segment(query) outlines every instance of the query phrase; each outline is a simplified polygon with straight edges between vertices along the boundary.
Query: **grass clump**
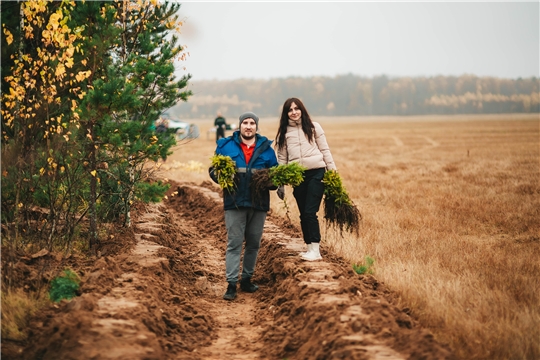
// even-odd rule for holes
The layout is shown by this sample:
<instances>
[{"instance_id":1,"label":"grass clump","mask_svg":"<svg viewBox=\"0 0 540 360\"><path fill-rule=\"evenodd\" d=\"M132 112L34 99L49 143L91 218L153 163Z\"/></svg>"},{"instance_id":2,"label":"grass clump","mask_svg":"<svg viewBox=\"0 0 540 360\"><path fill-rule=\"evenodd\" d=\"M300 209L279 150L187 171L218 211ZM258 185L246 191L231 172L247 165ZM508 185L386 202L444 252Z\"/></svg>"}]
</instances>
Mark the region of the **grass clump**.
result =
<instances>
[{"instance_id":1,"label":"grass clump","mask_svg":"<svg viewBox=\"0 0 540 360\"><path fill-rule=\"evenodd\" d=\"M76 273L66 268L63 275L59 276L52 280L49 293L49 296L52 301L57 302L61 301L63 299L69 300L76 296L79 288L80 279Z\"/></svg>"},{"instance_id":2,"label":"grass clump","mask_svg":"<svg viewBox=\"0 0 540 360\"><path fill-rule=\"evenodd\" d=\"M21 341L26 339L28 335L27 330L30 319L38 311L49 303L47 297L38 293L27 293L21 289L14 289L10 291L2 291L1 298L2 305L1 318L1 327L2 339L8 339L17 341Z\"/></svg>"},{"instance_id":3,"label":"grass clump","mask_svg":"<svg viewBox=\"0 0 540 360\"><path fill-rule=\"evenodd\" d=\"M364 274L366 273L373 274L374 272L372 268L373 264L374 264L375 260L368 255L367 254L363 263L353 263L352 266L353 270L358 274Z\"/></svg>"},{"instance_id":4,"label":"grass clump","mask_svg":"<svg viewBox=\"0 0 540 360\"><path fill-rule=\"evenodd\" d=\"M328 170L323 177L323 182L325 186L324 195L324 217L328 224L338 228L341 233L344 231L353 232L358 235L360 221L362 217L360 212L354 203L353 203L343 185L342 180L337 171L333 170Z\"/></svg>"},{"instance_id":5,"label":"grass clump","mask_svg":"<svg viewBox=\"0 0 540 360\"><path fill-rule=\"evenodd\" d=\"M235 181L236 171L236 165L230 156L215 154L211 159L211 165L218 180L219 186L224 190L231 192L231 193L235 191L237 185Z\"/></svg>"}]
</instances>

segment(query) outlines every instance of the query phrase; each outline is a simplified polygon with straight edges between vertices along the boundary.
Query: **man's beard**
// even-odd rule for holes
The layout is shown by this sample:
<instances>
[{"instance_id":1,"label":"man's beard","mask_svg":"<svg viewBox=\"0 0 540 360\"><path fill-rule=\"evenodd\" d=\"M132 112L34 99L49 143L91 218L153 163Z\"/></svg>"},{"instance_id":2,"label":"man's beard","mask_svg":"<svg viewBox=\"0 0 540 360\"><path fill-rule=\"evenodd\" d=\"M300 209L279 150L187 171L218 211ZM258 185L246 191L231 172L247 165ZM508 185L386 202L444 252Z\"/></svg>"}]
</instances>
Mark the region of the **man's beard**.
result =
<instances>
[{"instance_id":1,"label":"man's beard","mask_svg":"<svg viewBox=\"0 0 540 360\"><path fill-rule=\"evenodd\" d=\"M244 135L246 134L241 134L241 137L245 140L250 140L254 138L256 134L254 132L253 135L249 136Z\"/></svg>"}]
</instances>

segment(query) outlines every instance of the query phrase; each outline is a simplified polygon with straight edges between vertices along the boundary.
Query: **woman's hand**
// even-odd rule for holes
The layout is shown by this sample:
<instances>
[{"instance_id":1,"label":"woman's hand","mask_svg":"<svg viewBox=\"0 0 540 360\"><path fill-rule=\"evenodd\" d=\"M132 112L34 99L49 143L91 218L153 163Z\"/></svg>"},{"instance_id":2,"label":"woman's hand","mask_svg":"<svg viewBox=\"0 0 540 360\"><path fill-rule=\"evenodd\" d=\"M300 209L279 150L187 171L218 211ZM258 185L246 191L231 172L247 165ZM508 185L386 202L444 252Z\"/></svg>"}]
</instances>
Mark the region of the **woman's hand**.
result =
<instances>
[{"instance_id":1,"label":"woman's hand","mask_svg":"<svg viewBox=\"0 0 540 360\"><path fill-rule=\"evenodd\" d=\"M285 191L284 186L280 186L279 188L278 186L277 193L278 197L282 200L284 199L285 195Z\"/></svg>"}]
</instances>

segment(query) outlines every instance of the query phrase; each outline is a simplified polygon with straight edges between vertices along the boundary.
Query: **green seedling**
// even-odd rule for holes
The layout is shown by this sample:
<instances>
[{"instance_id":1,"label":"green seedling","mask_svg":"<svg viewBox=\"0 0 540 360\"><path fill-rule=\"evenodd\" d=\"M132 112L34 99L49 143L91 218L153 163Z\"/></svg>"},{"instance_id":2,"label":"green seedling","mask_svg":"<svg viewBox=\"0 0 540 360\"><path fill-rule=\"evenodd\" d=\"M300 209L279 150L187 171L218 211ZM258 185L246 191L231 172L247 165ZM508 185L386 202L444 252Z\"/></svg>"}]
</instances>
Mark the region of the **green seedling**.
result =
<instances>
[{"instance_id":1,"label":"green seedling","mask_svg":"<svg viewBox=\"0 0 540 360\"><path fill-rule=\"evenodd\" d=\"M64 299L71 299L76 296L76 294L79 288L80 279L77 274L69 269L65 269L64 274L53 279L51 283L49 294L50 299L54 302L58 302Z\"/></svg>"},{"instance_id":2,"label":"green seedling","mask_svg":"<svg viewBox=\"0 0 540 360\"><path fill-rule=\"evenodd\" d=\"M364 274L366 273L373 274L373 270L372 267L375 261L375 260L368 255L366 256L365 257L365 261L362 263L356 263L352 264L352 267L354 271L358 274Z\"/></svg>"}]
</instances>

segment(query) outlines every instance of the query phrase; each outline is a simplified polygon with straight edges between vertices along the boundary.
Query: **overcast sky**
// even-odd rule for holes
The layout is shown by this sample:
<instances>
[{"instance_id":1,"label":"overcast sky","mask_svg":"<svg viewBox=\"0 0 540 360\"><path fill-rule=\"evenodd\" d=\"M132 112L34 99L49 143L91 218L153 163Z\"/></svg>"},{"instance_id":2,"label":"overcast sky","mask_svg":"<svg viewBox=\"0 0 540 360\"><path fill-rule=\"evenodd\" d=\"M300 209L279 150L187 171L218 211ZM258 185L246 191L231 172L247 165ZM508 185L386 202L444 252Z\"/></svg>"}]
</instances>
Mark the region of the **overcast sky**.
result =
<instances>
[{"instance_id":1,"label":"overcast sky","mask_svg":"<svg viewBox=\"0 0 540 360\"><path fill-rule=\"evenodd\" d=\"M539 22L540 12L538 1L516 2L328 2L181 2L180 16L185 19L180 43L187 45L188 59L181 64L187 68L179 73L191 73L194 80L254 78L259 79L295 76L332 76L349 73L370 77L379 75L398 76L443 76L468 74L509 78L539 76L540 58Z\"/></svg>"}]
</instances>

